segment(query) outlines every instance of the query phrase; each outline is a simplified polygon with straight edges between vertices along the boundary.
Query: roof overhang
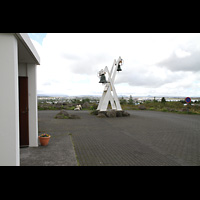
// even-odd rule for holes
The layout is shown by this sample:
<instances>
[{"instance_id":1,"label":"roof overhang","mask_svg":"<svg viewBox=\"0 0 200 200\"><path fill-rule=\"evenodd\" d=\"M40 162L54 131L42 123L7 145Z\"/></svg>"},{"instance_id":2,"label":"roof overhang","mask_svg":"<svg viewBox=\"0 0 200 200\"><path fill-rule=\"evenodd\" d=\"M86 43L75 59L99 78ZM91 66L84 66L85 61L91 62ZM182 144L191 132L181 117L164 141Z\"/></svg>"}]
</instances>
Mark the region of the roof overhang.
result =
<instances>
[{"instance_id":1,"label":"roof overhang","mask_svg":"<svg viewBox=\"0 0 200 200\"><path fill-rule=\"evenodd\" d=\"M36 50L27 33L14 33L14 34L18 41L18 62L21 63L28 63L33 64L40 65L40 59L39 55Z\"/></svg>"}]
</instances>

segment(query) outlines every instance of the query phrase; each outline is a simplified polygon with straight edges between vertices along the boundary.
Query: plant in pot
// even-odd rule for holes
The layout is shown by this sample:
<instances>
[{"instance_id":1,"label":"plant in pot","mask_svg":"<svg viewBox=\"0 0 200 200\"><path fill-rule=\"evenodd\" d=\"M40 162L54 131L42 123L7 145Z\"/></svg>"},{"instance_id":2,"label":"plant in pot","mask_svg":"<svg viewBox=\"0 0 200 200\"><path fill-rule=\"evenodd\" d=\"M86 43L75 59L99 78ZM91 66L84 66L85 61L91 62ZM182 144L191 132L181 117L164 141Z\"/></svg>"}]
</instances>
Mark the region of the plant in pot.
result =
<instances>
[{"instance_id":1,"label":"plant in pot","mask_svg":"<svg viewBox=\"0 0 200 200\"><path fill-rule=\"evenodd\" d=\"M42 134L39 136L38 137L41 145L43 146L47 146L49 142L49 140L51 136L49 134L43 133L45 134Z\"/></svg>"}]
</instances>

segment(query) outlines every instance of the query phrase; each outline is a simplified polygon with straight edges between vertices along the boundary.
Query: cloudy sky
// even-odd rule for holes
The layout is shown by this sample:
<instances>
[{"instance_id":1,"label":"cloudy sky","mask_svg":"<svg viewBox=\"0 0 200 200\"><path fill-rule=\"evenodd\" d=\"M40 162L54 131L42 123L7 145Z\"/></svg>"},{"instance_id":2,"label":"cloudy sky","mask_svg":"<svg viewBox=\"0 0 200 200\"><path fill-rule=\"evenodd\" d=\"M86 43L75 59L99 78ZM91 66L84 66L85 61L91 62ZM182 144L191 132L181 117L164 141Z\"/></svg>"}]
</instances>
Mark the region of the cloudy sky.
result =
<instances>
[{"instance_id":1,"label":"cloudy sky","mask_svg":"<svg viewBox=\"0 0 200 200\"><path fill-rule=\"evenodd\" d=\"M45 34L37 33L28 33L31 39L40 56L41 64L37 70L38 90L38 94L57 95L69 95L73 96L84 95L101 95L104 87L99 81L97 73L106 66L111 69L114 59L118 59L119 55L124 61L121 72L117 73L115 80L115 87L118 95L147 96L183 96L200 97L200 33L105 33L49 33Z\"/></svg>"}]
</instances>

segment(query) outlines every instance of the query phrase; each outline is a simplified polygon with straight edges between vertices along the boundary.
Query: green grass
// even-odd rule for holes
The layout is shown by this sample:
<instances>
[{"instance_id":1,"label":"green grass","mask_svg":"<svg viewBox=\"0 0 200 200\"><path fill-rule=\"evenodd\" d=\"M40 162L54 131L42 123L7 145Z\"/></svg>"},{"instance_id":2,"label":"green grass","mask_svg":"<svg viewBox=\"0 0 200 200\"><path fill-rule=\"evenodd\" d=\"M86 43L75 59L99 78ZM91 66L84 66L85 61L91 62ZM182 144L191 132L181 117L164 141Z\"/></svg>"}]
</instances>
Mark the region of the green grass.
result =
<instances>
[{"instance_id":1,"label":"green grass","mask_svg":"<svg viewBox=\"0 0 200 200\"><path fill-rule=\"evenodd\" d=\"M163 103L159 102L154 102L148 101L142 104L146 109L144 110L158 111L165 112L169 112L181 114L200 114L200 106L195 106L189 105L185 106L180 102L167 102ZM123 104L125 105L121 105L123 110L140 110L139 105L133 105Z\"/></svg>"},{"instance_id":2,"label":"green grass","mask_svg":"<svg viewBox=\"0 0 200 200\"><path fill-rule=\"evenodd\" d=\"M200 106L194 106L190 105L184 106L183 103L179 102L161 102L151 101L147 101L142 104L146 108L145 110L157 111L166 112L170 112L182 114L200 114ZM47 104L42 104L44 105L38 104L38 110L63 110L61 109L70 110L74 110L75 107L74 106L68 107L67 105L63 106L56 106L52 104L51 105ZM121 104L122 109L125 110L140 110L139 105L130 104L124 103L126 104ZM92 105L91 103L89 108L84 108L81 110L86 110L95 111L98 105L93 103ZM111 106L110 105L107 107L111 109ZM186 108L188 108L188 111L185 111Z\"/></svg>"}]
</instances>

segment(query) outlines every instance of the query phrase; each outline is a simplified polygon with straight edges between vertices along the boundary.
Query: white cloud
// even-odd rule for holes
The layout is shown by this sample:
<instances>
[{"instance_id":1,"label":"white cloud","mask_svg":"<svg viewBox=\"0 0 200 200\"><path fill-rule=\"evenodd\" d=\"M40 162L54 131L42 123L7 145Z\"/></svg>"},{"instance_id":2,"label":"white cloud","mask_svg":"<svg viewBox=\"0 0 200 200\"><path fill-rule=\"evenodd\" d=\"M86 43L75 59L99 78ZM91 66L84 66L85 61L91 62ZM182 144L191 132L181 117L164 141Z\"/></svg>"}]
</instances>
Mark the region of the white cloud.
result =
<instances>
[{"instance_id":1,"label":"white cloud","mask_svg":"<svg viewBox=\"0 0 200 200\"><path fill-rule=\"evenodd\" d=\"M87 34L73 33L51 33L46 35L41 45L37 42L33 40L32 41L40 56L41 60L41 64L38 68L38 93L76 95L101 94L103 90L103 86L97 82L99 82L97 75L98 71L102 69L107 65L110 70L114 60L121 56L124 60L124 64L121 72L116 75L115 86L118 94L151 95L185 95L189 92L196 96L200 96L199 81L200 62L199 58L200 48L200 34L165 34L129 33L125 34L121 33L91 33ZM188 83L187 87L185 83Z\"/></svg>"}]
</instances>

